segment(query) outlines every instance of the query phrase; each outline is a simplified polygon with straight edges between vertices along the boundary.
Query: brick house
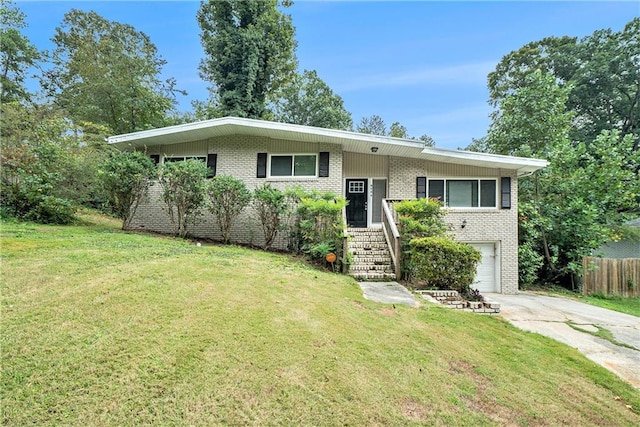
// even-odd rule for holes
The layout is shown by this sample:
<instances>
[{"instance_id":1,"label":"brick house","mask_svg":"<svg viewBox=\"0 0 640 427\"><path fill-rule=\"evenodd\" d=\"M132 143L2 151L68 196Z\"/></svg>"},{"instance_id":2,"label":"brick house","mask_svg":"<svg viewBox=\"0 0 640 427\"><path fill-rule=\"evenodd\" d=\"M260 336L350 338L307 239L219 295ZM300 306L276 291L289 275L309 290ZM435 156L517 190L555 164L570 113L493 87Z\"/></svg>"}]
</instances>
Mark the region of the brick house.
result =
<instances>
[{"instance_id":1,"label":"brick house","mask_svg":"<svg viewBox=\"0 0 640 427\"><path fill-rule=\"evenodd\" d=\"M458 241L470 243L483 253L475 286L483 292L516 293L518 288L517 207L517 180L548 165L544 160L426 147L419 141L242 118L228 117L109 137L107 142L123 149L144 150L158 163L196 158L206 162L217 175L230 175L243 180L250 190L267 182L282 190L293 185L343 194L349 202L345 213L355 261L350 274L362 278L393 277L398 270L394 240L397 232L393 223L392 201L420 197L438 197L445 201L448 213L445 218ZM167 233L172 231L170 220L159 199L160 185L153 185L149 202L140 206L132 223L132 227ZM233 229L233 239L238 242L260 244L262 235L250 209ZM220 237L211 217L206 214L205 219L189 230L196 237L216 239ZM388 265L357 265L358 255L365 252L390 257ZM281 236L275 246L286 248L286 240Z\"/></svg>"}]
</instances>

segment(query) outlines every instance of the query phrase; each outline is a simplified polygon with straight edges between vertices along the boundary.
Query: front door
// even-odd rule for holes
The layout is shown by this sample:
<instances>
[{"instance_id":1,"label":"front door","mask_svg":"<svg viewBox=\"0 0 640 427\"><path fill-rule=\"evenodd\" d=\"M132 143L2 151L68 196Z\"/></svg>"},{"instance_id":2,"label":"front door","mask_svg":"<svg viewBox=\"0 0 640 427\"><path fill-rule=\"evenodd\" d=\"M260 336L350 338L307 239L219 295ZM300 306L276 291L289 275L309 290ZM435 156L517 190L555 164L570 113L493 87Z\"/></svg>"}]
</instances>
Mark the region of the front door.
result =
<instances>
[{"instance_id":1,"label":"front door","mask_svg":"<svg viewBox=\"0 0 640 427\"><path fill-rule=\"evenodd\" d=\"M367 209L368 187L368 179L346 179L346 198L348 202L346 209L347 223L350 227L363 228L367 226Z\"/></svg>"}]
</instances>

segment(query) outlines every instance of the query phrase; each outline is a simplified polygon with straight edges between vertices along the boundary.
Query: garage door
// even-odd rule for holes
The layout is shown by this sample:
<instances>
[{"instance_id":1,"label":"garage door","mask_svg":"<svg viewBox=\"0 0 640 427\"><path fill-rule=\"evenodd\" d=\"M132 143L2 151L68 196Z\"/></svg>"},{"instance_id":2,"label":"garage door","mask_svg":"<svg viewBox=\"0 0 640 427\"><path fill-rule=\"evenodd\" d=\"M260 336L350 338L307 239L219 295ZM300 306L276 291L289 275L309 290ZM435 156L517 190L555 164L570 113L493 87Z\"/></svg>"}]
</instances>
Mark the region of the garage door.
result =
<instances>
[{"instance_id":1,"label":"garage door","mask_svg":"<svg viewBox=\"0 0 640 427\"><path fill-rule=\"evenodd\" d=\"M482 253L482 258L478 266L477 273L475 281L477 282L472 285L472 288L477 289L481 292L500 292L495 275L495 256L494 243L471 243L471 245Z\"/></svg>"}]
</instances>

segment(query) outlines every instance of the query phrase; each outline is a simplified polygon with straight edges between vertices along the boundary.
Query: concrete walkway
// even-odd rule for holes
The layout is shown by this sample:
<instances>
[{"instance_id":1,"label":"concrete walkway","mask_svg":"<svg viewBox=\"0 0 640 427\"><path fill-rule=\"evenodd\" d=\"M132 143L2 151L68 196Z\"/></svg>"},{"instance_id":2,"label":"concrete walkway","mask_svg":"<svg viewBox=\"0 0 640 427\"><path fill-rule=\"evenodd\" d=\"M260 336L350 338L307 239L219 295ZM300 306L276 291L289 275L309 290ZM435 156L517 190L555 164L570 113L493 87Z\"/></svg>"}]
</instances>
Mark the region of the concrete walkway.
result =
<instances>
[{"instance_id":1,"label":"concrete walkway","mask_svg":"<svg viewBox=\"0 0 640 427\"><path fill-rule=\"evenodd\" d=\"M392 304L402 304L417 308L419 305L418 301L414 298L413 294L397 282L358 282L358 284L362 290L366 299L377 302Z\"/></svg>"},{"instance_id":2,"label":"concrete walkway","mask_svg":"<svg viewBox=\"0 0 640 427\"><path fill-rule=\"evenodd\" d=\"M517 295L487 294L487 298L501 304L501 315L511 323L519 328L547 336L577 349L588 358L613 372L637 388L640 388L640 318L560 297L552 297L523 292ZM636 348L636 350L616 345L608 341L575 329L567 324L571 323L576 327L586 331L596 332L600 328L610 331L616 341Z\"/></svg>"}]
</instances>

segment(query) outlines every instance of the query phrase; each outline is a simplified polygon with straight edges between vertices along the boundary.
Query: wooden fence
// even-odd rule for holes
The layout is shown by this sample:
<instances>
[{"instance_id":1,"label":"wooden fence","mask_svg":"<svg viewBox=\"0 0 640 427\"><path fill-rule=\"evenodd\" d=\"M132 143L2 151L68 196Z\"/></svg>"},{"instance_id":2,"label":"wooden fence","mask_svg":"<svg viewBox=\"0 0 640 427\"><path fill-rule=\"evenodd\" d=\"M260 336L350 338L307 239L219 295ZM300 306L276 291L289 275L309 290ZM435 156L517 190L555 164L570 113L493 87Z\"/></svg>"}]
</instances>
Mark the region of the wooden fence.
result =
<instances>
[{"instance_id":1,"label":"wooden fence","mask_svg":"<svg viewBox=\"0 0 640 427\"><path fill-rule=\"evenodd\" d=\"M583 294L600 293L607 295L617 295L627 297L640 297L640 259L636 258L618 259L605 258L583 257Z\"/></svg>"}]
</instances>

